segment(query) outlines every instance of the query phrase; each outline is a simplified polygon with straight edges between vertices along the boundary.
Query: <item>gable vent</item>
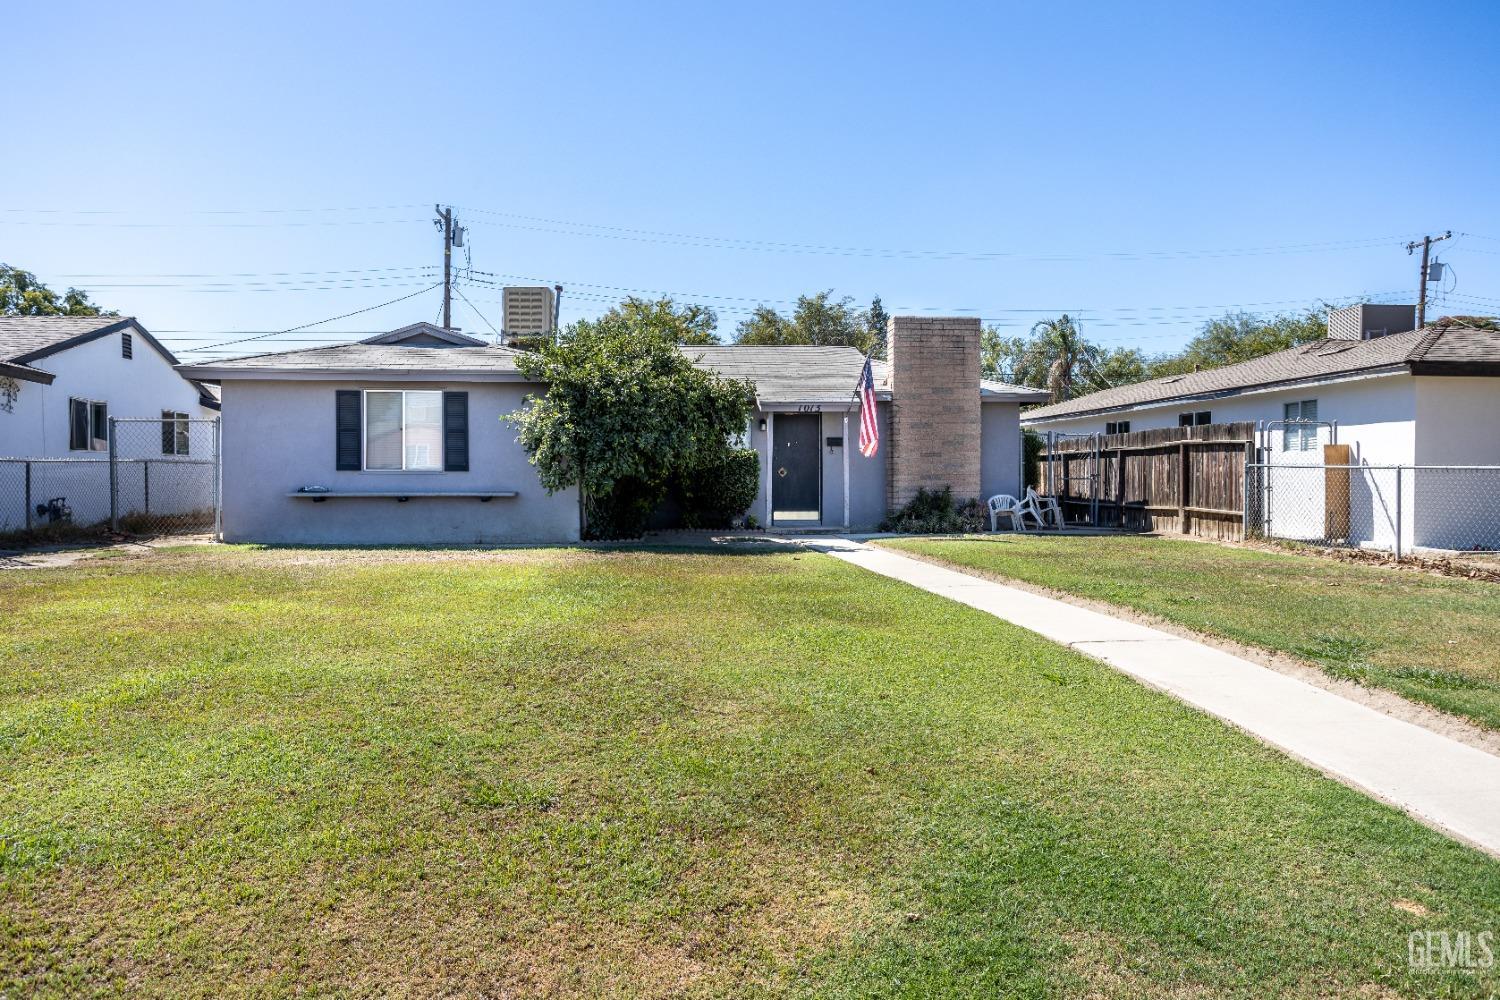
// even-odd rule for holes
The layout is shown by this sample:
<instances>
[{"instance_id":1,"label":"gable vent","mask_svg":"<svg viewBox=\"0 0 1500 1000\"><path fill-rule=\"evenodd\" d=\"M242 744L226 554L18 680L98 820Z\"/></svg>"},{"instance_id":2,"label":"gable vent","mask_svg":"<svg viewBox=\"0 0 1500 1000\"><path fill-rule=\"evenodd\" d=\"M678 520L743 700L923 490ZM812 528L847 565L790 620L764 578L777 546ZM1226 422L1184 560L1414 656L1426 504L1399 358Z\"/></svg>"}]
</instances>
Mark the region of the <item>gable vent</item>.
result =
<instances>
[{"instance_id":1,"label":"gable vent","mask_svg":"<svg viewBox=\"0 0 1500 1000\"><path fill-rule=\"evenodd\" d=\"M125 359L133 359L133 340L131 332L123 332L121 343L121 356Z\"/></svg>"}]
</instances>

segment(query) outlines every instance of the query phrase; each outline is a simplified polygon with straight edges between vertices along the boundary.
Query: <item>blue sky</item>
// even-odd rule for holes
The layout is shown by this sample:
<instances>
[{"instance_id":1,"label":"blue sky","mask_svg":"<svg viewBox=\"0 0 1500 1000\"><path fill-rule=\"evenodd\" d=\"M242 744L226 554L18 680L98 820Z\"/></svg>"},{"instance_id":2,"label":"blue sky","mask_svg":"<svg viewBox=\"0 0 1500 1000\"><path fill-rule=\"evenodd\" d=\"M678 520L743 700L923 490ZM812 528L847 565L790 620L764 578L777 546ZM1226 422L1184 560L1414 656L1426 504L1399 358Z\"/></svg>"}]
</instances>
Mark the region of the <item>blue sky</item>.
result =
<instances>
[{"instance_id":1,"label":"blue sky","mask_svg":"<svg viewBox=\"0 0 1500 1000\"><path fill-rule=\"evenodd\" d=\"M978 314L1015 333L1049 312L1078 312L1091 339L1155 352L1181 345L1205 319L1236 307L1272 312L1361 295L1411 302L1417 271L1401 244L1425 231L1466 233L1442 247L1457 286L1438 312L1500 312L1500 70L1489 51L1500 32L1500 4L677 4L85 4L60 2L11 10L0 80L9 99L0 174L0 258L139 318L177 351L335 316L422 289L441 251L429 219L434 201L459 205L476 271L564 283L564 320L599 312L626 290L663 291L716 306L726 335L747 309L827 287L863 302L878 292L892 311ZM438 293L281 338L295 344L437 317ZM498 291L464 287L478 311L498 323ZM488 328L460 299L454 323L477 333Z\"/></svg>"}]
</instances>

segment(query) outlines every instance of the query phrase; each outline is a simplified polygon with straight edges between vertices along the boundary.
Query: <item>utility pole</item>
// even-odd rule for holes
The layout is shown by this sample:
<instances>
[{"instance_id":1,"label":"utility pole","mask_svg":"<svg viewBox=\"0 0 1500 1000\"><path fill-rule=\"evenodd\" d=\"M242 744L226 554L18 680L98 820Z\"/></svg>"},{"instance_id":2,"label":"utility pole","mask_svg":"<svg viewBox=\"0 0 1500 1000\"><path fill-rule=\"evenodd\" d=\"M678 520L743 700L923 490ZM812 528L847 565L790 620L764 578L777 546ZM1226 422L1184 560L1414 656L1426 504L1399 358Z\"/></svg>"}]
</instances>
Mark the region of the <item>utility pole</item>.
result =
<instances>
[{"instance_id":1,"label":"utility pole","mask_svg":"<svg viewBox=\"0 0 1500 1000\"><path fill-rule=\"evenodd\" d=\"M452 247L463 245L463 227L454 225L452 206L435 205L436 218L433 223L443 233L443 292L442 325L444 329L451 329L451 315L452 283L451 279Z\"/></svg>"},{"instance_id":2,"label":"utility pole","mask_svg":"<svg viewBox=\"0 0 1500 1000\"><path fill-rule=\"evenodd\" d=\"M1421 264L1416 321L1417 330L1425 327L1425 321L1427 294L1426 290L1428 281L1430 248L1433 243L1449 239L1453 236L1449 229L1440 237L1424 236L1420 242L1414 241L1407 244L1406 248L1409 256L1419 247L1421 248Z\"/></svg>"}]
</instances>

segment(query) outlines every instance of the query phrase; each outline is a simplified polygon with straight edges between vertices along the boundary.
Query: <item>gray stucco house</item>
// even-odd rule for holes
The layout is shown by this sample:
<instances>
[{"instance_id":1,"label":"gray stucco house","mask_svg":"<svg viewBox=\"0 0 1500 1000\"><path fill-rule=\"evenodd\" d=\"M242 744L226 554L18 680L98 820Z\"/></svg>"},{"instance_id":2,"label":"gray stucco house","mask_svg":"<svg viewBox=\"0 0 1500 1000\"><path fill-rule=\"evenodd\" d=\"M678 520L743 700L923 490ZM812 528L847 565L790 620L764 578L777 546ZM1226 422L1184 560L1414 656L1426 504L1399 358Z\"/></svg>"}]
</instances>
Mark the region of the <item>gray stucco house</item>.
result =
<instances>
[{"instance_id":1,"label":"gray stucco house","mask_svg":"<svg viewBox=\"0 0 1500 1000\"><path fill-rule=\"evenodd\" d=\"M545 387L529 382L515 365L518 352L422 322L360 342L181 366L185 376L222 387L223 530L226 541L335 544L571 542L582 535L577 491L547 494L504 417ZM718 346L681 348L696 364L724 375L751 379L757 402L745 439L762 457L762 486L751 513L771 527L869 528L923 487L951 486L957 498L1017 491L1021 480L1019 405L1045 399L1045 392L980 379L978 320L895 317L889 328L890 361L874 363L882 443L877 455L866 459L858 451L859 403L855 391L864 358L850 348Z\"/></svg>"}]
</instances>

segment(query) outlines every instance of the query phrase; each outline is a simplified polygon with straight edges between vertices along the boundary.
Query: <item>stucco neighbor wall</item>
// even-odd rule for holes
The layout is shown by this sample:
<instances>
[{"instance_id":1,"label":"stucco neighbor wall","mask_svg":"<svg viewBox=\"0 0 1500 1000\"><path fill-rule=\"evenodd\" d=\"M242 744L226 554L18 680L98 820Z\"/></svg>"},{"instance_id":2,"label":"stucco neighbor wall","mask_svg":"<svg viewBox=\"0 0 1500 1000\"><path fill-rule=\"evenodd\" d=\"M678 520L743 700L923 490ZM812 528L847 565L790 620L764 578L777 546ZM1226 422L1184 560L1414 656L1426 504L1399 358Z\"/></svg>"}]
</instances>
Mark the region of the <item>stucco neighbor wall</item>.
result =
<instances>
[{"instance_id":1,"label":"stucco neighbor wall","mask_svg":"<svg viewBox=\"0 0 1500 1000\"><path fill-rule=\"evenodd\" d=\"M1417 458L1418 465L1500 465L1500 378L1420 376L1416 378ZM1405 491L1412 513L1412 541L1416 546L1438 549L1500 548L1500 506L1494 499L1500 492L1500 472L1475 470L1417 469Z\"/></svg>"},{"instance_id":2,"label":"stucco neighbor wall","mask_svg":"<svg viewBox=\"0 0 1500 1000\"><path fill-rule=\"evenodd\" d=\"M69 401L72 396L107 403L110 417L160 417L162 409L183 412L194 418L213 418L217 412L199 405L199 390L184 378L142 336L134 335L132 359L122 358L121 334L116 332L32 362L32 366L56 375L51 385L20 381L18 395L9 413L0 409L0 457L39 457L80 458L101 457L101 452L69 451Z\"/></svg>"},{"instance_id":3,"label":"stucco neighbor wall","mask_svg":"<svg viewBox=\"0 0 1500 1000\"><path fill-rule=\"evenodd\" d=\"M361 544L566 543L579 539L579 508L575 489L548 496L510 426L499 417L520 407L529 386L518 383L420 384L313 381L230 380L223 385L223 524L225 541L316 544ZM405 388L444 389L469 392L470 472L403 473L335 470L335 390L353 388ZM304 485L324 485L334 490L361 491L380 490L517 491L518 497L484 502L466 498L414 498L404 503L386 499L332 499L319 503L285 496Z\"/></svg>"},{"instance_id":4,"label":"stucco neighbor wall","mask_svg":"<svg viewBox=\"0 0 1500 1000\"><path fill-rule=\"evenodd\" d=\"M981 405L981 447L980 500L999 494L1021 495L1022 490L1022 446L1019 422L1019 403L989 402Z\"/></svg>"}]
</instances>

